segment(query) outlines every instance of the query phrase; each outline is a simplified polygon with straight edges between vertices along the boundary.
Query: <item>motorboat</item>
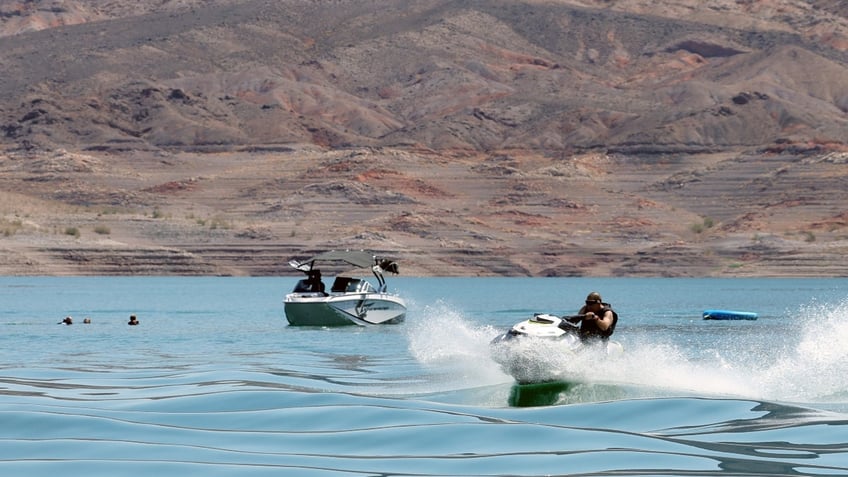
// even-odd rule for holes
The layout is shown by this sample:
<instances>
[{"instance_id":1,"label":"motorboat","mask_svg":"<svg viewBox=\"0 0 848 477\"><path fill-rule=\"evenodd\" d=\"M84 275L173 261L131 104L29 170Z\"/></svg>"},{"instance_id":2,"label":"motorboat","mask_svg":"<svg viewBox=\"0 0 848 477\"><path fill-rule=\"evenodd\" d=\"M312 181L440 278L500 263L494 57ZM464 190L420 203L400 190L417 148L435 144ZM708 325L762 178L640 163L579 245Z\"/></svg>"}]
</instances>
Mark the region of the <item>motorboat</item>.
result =
<instances>
[{"instance_id":1,"label":"motorboat","mask_svg":"<svg viewBox=\"0 0 848 477\"><path fill-rule=\"evenodd\" d=\"M623 348L620 343L610 340L583 341L579 333L581 315L561 317L546 313L536 313L530 318L517 323L505 332L495 337L490 344L492 358L508 374L520 384L534 384L550 382L580 383L591 380L590 374L593 370L592 361L604 357L617 357L623 355Z\"/></svg>"},{"instance_id":2,"label":"motorboat","mask_svg":"<svg viewBox=\"0 0 848 477\"><path fill-rule=\"evenodd\" d=\"M388 292L384 276L385 272L398 274L398 266L395 262L366 251L327 251L303 261L291 260L288 265L306 274L306 278L299 280L292 291L285 296L284 307L286 318L290 325L301 326L328 326L392 324L403 322L407 309L404 300L396 294ZM377 281L376 287L365 278L348 273L341 274L336 277L327 291L317 263L344 264L360 269L370 268Z\"/></svg>"}]
</instances>

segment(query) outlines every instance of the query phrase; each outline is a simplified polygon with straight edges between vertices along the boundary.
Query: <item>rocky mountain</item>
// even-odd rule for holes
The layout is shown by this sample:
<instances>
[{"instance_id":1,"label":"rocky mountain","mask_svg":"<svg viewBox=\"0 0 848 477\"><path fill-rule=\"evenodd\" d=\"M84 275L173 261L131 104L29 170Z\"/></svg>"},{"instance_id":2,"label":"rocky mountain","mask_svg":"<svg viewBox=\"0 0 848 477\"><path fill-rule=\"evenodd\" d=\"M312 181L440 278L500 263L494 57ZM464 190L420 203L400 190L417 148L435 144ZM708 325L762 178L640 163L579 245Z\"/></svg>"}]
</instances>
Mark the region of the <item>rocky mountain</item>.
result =
<instances>
[{"instance_id":1,"label":"rocky mountain","mask_svg":"<svg viewBox=\"0 0 848 477\"><path fill-rule=\"evenodd\" d=\"M8 274L281 274L288 259L328 248L369 248L397 257L406 273L425 275L828 276L848 274L848 179L848 8L844 2L804 0L620 0L339 1L322 0L44 1L0 2L0 224L0 272Z\"/></svg>"}]
</instances>

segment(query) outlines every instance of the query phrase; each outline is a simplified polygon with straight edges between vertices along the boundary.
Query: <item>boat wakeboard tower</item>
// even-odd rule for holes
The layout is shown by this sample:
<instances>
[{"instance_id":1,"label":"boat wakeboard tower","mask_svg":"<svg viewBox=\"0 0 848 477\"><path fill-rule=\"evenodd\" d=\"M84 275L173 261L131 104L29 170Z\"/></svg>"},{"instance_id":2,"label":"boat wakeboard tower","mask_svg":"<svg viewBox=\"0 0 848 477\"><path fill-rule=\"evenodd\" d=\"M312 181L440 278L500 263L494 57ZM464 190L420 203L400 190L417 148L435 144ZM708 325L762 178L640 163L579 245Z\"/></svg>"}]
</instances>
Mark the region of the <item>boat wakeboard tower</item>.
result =
<instances>
[{"instance_id":1,"label":"boat wakeboard tower","mask_svg":"<svg viewBox=\"0 0 848 477\"><path fill-rule=\"evenodd\" d=\"M386 292L386 284L382 273L385 271L395 274L399 274L399 269L396 262L385 259L374 258L376 263L372 267L372 272L378 280L378 290L382 293Z\"/></svg>"},{"instance_id":2,"label":"boat wakeboard tower","mask_svg":"<svg viewBox=\"0 0 848 477\"><path fill-rule=\"evenodd\" d=\"M377 290L381 293L385 293L387 288L383 272L389 272L395 275L399 273L399 268L396 262L374 256L374 263L371 267L371 270L377 280L378 284ZM349 260L338 258L329 257L325 254L303 262L292 260L288 261L290 266L305 273L307 278L314 277L320 277L320 270L314 269L316 259L321 258L328 260L336 259L345 261L351 263Z\"/></svg>"}]
</instances>

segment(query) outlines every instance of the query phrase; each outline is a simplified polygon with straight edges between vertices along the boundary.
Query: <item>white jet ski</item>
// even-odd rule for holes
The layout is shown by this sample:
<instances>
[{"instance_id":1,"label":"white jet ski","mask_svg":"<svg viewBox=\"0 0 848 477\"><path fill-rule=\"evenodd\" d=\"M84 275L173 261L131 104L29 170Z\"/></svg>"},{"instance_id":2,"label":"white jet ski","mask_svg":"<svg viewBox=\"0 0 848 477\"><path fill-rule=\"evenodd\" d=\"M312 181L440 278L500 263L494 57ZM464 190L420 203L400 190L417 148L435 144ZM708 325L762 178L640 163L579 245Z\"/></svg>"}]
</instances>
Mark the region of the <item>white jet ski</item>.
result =
<instances>
[{"instance_id":1,"label":"white jet ski","mask_svg":"<svg viewBox=\"0 0 848 477\"><path fill-rule=\"evenodd\" d=\"M561 317L545 313L536 313L533 317L515 324L507 331L495 337L491 342L491 351L492 357L506 373L510 375L520 384L528 384L559 381L572 383L589 381L588 373L594 368L589 364L593 360L623 355L623 348L621 344L612 340L583 341L579 334L580 326L572 321L580 322L581 315Z\"/></svg>"}]
</instances>

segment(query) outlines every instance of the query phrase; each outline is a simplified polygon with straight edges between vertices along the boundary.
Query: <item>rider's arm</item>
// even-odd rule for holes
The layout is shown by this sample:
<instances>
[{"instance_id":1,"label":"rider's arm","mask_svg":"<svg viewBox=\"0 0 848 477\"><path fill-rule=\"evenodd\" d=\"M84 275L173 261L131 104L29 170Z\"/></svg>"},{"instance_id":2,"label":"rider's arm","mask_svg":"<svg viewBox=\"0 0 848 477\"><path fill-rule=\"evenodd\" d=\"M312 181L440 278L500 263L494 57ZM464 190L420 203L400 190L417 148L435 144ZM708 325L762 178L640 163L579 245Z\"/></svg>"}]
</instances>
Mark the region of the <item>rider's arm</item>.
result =
<instances>
[{"instance_id":1,"label":"rider's arm","mask_svg":"<svg viewBox=\"0 0 848 477\"><path fill-rule=\"evenodd\" d=\"M604 331L608 330L612 326L613 320L613 314L611 310L605 310L602 316L598 316L591 312L586 314L585 320L596 320L598 328Z\"/></svg>"},{"instance_id":2,"label":"rider's arm","mask_svg":"<svg viewBox=\"0 0 848 477\"><path fill-rule=\"evenodd\" d=\"M587 314L586 310L586 306L582 306L578 313L578 314L568 318L566 320L572 323L577 323L581 321L585 318Z\"/></svg>"}]
</instances>

